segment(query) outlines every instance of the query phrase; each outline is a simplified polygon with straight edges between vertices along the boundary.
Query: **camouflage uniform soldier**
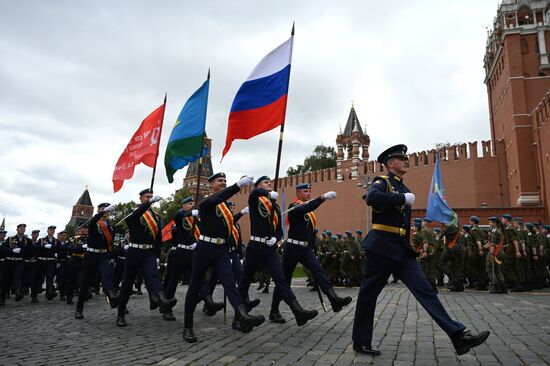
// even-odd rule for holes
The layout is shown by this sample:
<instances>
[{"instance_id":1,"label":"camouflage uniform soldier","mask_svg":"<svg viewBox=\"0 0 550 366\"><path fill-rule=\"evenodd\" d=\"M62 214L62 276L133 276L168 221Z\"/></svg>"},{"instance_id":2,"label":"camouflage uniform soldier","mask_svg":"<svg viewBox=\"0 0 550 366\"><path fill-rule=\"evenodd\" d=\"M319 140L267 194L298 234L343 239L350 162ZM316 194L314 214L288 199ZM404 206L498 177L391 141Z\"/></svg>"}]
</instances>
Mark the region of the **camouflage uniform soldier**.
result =
<instances>
[{"instance_id":1,"label":"camouflage uniform soldier","mask_svg":"<svg viewBox=\"0 0 550 366\"><path fill-rule=\"evenodd\" d=\"M464 291L463 280L463 269L462 265L463 261L463 257L464 237L459 232L457 227L453 225L448 225L443 232L443 236L446 243L445 249L441 257L445 271L449 277L449 290L459 292Z\"/></svg>"},{"instance_id":2,"label":"camouflage uniform soldier","mask_svg":"<svg viewBox=\"0 0 550 366\"><path fill-rule=\"evenodd\" d=\"M323 257L320 262L321 266L326 273L331 283L335 284L334 274L332 270L333 253L332 233L329 231L325 231L325 241L323 245Z\"/></svg>"},{"instance_id":3,"label":"camouflage uniform soldier","mask_svg":"<svg viewBox=\"0 0 550 366\"><path fill-rule=\"evenodd\" d=\"M491 228L489 235L489 253L486 260L486 271L488 275L491 286L490 293L507 293L507 288L504 276L502 272L502 266L505 256L502 249L503 244L505 240L503 232L504 228L498 217L489 217L489 221Z\"/></svg>"},{"instance_id":4,"label":"camouflage uniform soldier","mask_svg":"<svg viewBox=\"0 0 550 366\"><path fill-rule=\"evenodd\" d=\"M434 228L434 232L436 243L435 248L434 259L437 276L437 286L444 286L444 270L441 263L442 263L440 259L442 254L444 250L443 238L441 234L441 228L437 227Z\"/></svg>"},{"instance_id":5,"label":"camouflage uniform soldier","mask_svg":"<svg viewBox=\"0 0 550 366\"><path fill-rule=\"evenodd\" d=\"M544 258L543 270L546 280L546 287L550 287L550 225L542 225L541 228L542 237L539 246L541 252L545 254L543 256Z\"/></svg>"},{"instance_id":6,"label":"camouflage uniform soldier","mask_svg":"<svg viewBox=\"0 0 550 366\"><path fill-rule=\"evenodd\" d=\"M470 234L472 238L473 242L473 246L472 255L475 259L471 262L477 269L478 282L475 289L484 291L487 290L487 282L486 267L485 258L484 243L486 242L485 235L479 226L479 218L476 216L470 216L471 229Z\"/></svg>"},{"instance_id":7,"label":"camouflage uniform soldier","mask_svg":"<svg viewBox=\"0 0 550 366\"><path fill-rule=\"evenodd\" d=\"M538 263L539 262L537 237L536 236L537 232L532 223L526 223L525 226L527 231L527 235L526 248L527 256L534 280L533 284L533 288L538 289L542 289L543 287L542 275Z\"/></svg>"},{"instance_id":8,"label":"camouflage uniform soldier","mask_svg":"<svg viewBox=\"0 0 550 366\"><path fill-rule=\"evenodd\" d=\"M421 234L423 245L421 256L425 256L426 268L425 272L429 282L432 286L433 290L437 293L438 292L436 283L437 279L437 275L436 262L437 260L435 247L436 245L435 235L431 226L431 220L425 217L422 221L422 229Z\"/></svg>"},{"instance_id":9,"label":"camouflage uniform soldier","mask_svg":"<svg viewBox=\"0 0 550 366\"><path fill-rule=\"evenodd\" d=\"M531 265L532 255L530 259L528 253L529 250L527 240L528 242L528 234L525 228L523 220L520 218L514 218L513 225L518 235L518 240L520 251L523 257L519 260L520 264L520 270L525 281L524 284L527 291L531 291L535 285L535 277Z\"/></svg>"},{"instance_id":10,"label":"camouflage uniform soldier","mask_svg":"<svg viewBox=\"0 0 550 366\"><path fill-rule=\"evenodd\" d=\"M502 223L504 226L504 238L505 258L503 264L502 271L509 287L511 287L511 291L525 291L524 280L520 267L520 260L522 256L519 245L518 236L517 232L511 224L512 216L508 214L504 214L502 217Z\"/></svg>"},{"instance_id":11,"label":"camouflage uniform soldier","mask_svg":"<svg viewBox=\"0 0 550 366\"><path fill-rule=\"evenodd\" d=\"M476 260L478 259L477 250L477 246L473 239L471 235L471 225L462 225L462 233L464 237L466 250L467 250L467 257L465 269L465 275L468 282L467 288L471 289L475 288L478 281L477 264Z\"/></svg>"}]
</instances>

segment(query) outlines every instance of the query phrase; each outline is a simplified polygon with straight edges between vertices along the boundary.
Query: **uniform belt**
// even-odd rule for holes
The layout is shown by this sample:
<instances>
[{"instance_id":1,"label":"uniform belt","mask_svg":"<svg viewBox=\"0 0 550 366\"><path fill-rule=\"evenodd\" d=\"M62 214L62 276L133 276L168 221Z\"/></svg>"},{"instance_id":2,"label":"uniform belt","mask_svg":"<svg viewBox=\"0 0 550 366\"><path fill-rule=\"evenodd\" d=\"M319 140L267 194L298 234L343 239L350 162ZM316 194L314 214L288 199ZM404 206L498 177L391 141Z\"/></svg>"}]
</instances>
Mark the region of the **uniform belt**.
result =
<instances>
[{"instance_id":1,"label":"uniform belt","mask_svg":"<svg viewBox=\"0 0 550 366\"><path fill-rule=\"evenodd\" d=\"M84 255L84 253L75 253L71 255L74 257L83 257Z\"/></svg>"},{"instance_id":2,"label":"uniform belt","mask_svg":"<svg viewBox=\"0 0 550 366\"><path fill-rule=\"evenodd\" d=\"M49 261L56 260L56 258L48 257L39 257L36 259L44 261Z\"/></svg>"},{"instance_id":3,"label":"uniform belt","mask_svg":"<svg viewBox=\"0 0 550 366\"><path fill-rule=\"evenodd\" d=\"M303 241L295 240L290 238L286 241L292 244L299 245L304 247L308 245L308 243L307 241Z\"/></svg>"},{"instance_id":4,"label":"uniform belt","mask_svg":"<svg viewBox=\"0 0 550 366\"><path fill-rule=\"evenodd\" d=\"M388 225L380 224L373 224L371 229L388 232L401 235L401 236L405 236L406 234L406 229Z\"/></svg>"},{"instance_id":5,"label":"uniform belt","mask_svg":"<svg viewBox=\"0 0 550 366\"><path fill-rule=\"evenodd\" d=\"M36 259L28 259L24 260L26 263L35 263L36 261Z\"/></svg>"},{"instance_id":6,"label":"uniform belt","mask_svg":"<svg viewBox=\"0 0 550 366\"><path fill-rule=\"evenodd\" d=\"M23 258L15 257L6 257L6 260L15 261L19 261L23 260Z\"/></svg>"},{"instance_id":7,"label":"uniform belt","mask_svg":"<svg viewBox=\"0 0 550 366\"><path fill-rule=\"evenodd\" d=\"M125 257L124 257L119 256L119 257L116 258L120 259L125 260Z\"/></svg>"},{"instance_id":8,"label":"uniform belt","mask_svg":"<svg viewBox=\"0 0 550 366\"><path fill-rule=\"evenodd\" d=\"M221 245L225 243L225 239L221 238L214 238L202 235L200 235L199 240L204 241L209 243L213 243L219 245Z\"/></svg>"},{"instance_id":9,"label":"uniform belt","mask_svg":"<svg viewBox=\"0 0 550 366\"><path fill-rule=\"evenodd\" d=\"M130 242L129 247L134 248L146 250L148 249L152 249L153 247L153 245L151 244L141 244L131 243Z\"/></svg>"},{"instance_id":10,"label":"uniform belt","mask_svg":"<svg viewBox=\"0 0 550 366\"><path fill-rule=\"evenodd\" d=\"M255 236L251 236L250 239L250 240L266 244L268 240L267 236L266 238L264 238Z\"/></svg>"},{"instance_id":11,"label":"uniform belt","mask_svg":"<svg viewBox=\"0 0 550 366\"><path fill-rule=\"evenodd\" d=\"M107 249L100 249L92 248L88 247L87 250L89 252L97 253L102 254L107 252Z\"/></svg>"},{"instance_id":12,"label":"uniform belt","mask_svg":"<svg viewBox=\"0 0 550 366\"><path fill-rule=\"evenodd\" d=\"M190 250L191 250L195 249L191 246L193 245L190 245L178 244L177 247L178 248Z\"/></svg>"}]
</instances>

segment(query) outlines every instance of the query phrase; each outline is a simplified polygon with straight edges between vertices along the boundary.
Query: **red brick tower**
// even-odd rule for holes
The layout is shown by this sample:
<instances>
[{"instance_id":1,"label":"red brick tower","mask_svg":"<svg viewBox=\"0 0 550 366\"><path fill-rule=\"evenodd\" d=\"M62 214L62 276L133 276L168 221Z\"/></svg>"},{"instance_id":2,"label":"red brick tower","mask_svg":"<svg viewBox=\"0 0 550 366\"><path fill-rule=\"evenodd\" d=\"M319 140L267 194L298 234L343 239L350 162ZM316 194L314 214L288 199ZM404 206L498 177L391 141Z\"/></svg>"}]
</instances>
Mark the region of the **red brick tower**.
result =
<instances>
[{"instance_id":1,"label":"red brick tower","mask_svg":"<svg viewBox=\"0 0 550 366\"><path fill-rule=\"evenodd\" d=\"M211 139L205 137L204 141L207 147L207 153L203 159L200 181L200 195L208 194L210 190L209 185L207 179L213 174L213 170L211 158ZM183 181L183 188L187 189L190 193L194 195L196 191L197 186L197 182L198 168L199 160L196 160L189 165L185 177Z\"/></svg>"},{"instance_id":2,"label":"red brick tower","mask_svg":"<svg viewBox=\"0 0 550 366\"><path fill-rule=\"evenodd\" d=\"M537 127L532 118L533 114L550 88L550 66L548 54L550 47L550 0L539 1L517 0L504 0L499 7L493 23L493 29L489 32L484 60L484 66L486 74L485 82L487 86L492 140L496 149L496 154L505 154L506 174L508 190L508 197L504 197L504 205L519 206L544 205L543 190L544 179L541 178L541 169L537 170L536 166L540 166L540 152L541 144L537 144Z\"/></svg>"},{"instance_id":3,"label":"red brick tower","mask_svg":"<svg viewBox=\"0 0 550 366\"><path fill-rule=\"evenodd\" d=\"M76 228L89 219L93 216L94 208L90 196L89 192L87 187L77 202L73 207L71 218L68 224Z\"/></svg>"},{"instance_id":4,"label":"red brick tower","mask_svg":"<svg viewBox=\"0 0 550 366\"><path fill-rule=\"evenodd\" d=\"M340 182L351 179L356 179L361 175L363 175L368 161L369 155L368 149L370 144L370 138L361 128L358 118L353 105L352 105L346 125L343 132L341 130L336 139L337 147L337 181Z\"/></svg>"}]
</instances>

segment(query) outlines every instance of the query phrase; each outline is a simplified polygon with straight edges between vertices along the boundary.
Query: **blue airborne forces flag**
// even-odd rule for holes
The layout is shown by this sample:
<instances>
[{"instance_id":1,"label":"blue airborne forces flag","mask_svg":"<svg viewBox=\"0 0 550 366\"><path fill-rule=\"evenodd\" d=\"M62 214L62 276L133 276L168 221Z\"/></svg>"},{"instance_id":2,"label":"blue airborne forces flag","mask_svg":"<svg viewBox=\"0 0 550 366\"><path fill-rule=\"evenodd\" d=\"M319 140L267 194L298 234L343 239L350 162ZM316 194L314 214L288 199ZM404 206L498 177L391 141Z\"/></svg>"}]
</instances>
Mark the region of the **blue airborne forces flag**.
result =
<instances>
[{"instance_id":1,"label":"blue airborne forces flag","mask_svg":"<svg viewBox=\"0 0 550 366\"><path fill-rule=\"evenodd\" d=\"M428 197L426 217L432 220L448 225L458 225L458 218L456 214L449 206L446 202L440 167L439 155L437 155L430 189Z\"/></svg>"}]
</instances>

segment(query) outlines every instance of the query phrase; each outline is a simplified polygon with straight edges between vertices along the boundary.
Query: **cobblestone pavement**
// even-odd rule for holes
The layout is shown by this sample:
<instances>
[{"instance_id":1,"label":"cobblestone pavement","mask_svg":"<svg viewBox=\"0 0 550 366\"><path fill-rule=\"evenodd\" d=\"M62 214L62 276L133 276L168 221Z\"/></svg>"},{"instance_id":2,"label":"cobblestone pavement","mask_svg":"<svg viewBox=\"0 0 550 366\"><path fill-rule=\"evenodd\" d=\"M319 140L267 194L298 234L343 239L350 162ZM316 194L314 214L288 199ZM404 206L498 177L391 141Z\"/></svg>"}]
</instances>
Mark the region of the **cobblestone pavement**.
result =
<instances>
[{"instance_id":1,"label":"cobblestone pavement","mask_svg":"<svg viewBox=\"0 0 550 366\"><path fill-rule=\"evenodd\" d=\"M204 365L208 364L255 365L349 365L353 364L396 365L550 365L550 291L497 295L479 292L453 293L442 291L440 298L453 317L475 331L489 329L492 333L487 342L466 355L457 356L448 338L429 317L403 285L388 285L379 297L373 345L381 347L382 355L376 358L355 354L351 345L351 332L355 303L338 313L322 311L316 294L303 286L303 281L297 281L294 290L300 301L307 308L316 307L321 315L303 327L297 327L287 306L281 304L281 311L288 321L283 325L272 324L268 321L250 333L244 334L230 329L232 311L228 311L226 325L221 312L210 318L202 315L200 304L195 315L195 331L199 339L199 343L189 344L182 341L184 287L179 287L177 293L178 303L174 310L177 322L163 321L159 312L148 310L148 296L132 296L129 305L130 313L126 318L131 326L118 329L115 324L116 311L109 308L103 297L94 296L86 305L84 310L85 320L74 320L74 306L69 306L56 299L49 302L39 296L40 304L31 305L28 297L16 305L11 298L0 311L0 365L110 364L161 365ZM259 297L263 302L252 312L268 315L271 294L255 293L255 287L251 287L251 298ZM356 297L358 289L337 289L338 294ZM219 286L214 297L219 300L222 292Z\"/></svg>"}]
</instances>

